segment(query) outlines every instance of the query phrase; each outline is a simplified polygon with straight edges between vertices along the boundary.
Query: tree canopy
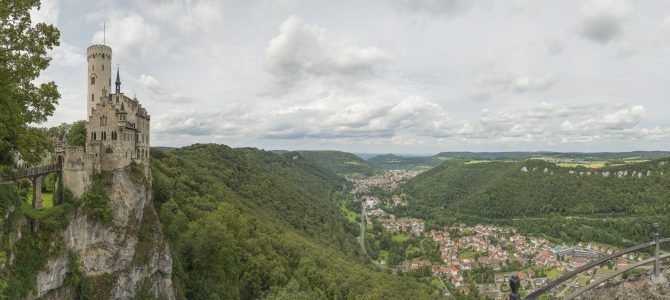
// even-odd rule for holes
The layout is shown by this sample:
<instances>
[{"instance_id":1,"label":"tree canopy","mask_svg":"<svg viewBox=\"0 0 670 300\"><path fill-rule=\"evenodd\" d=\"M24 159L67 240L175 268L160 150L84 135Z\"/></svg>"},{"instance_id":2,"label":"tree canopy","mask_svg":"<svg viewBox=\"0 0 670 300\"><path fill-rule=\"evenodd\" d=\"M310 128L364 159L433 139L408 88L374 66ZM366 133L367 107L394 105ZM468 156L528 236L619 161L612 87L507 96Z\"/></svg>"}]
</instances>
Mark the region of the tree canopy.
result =
<instances>
[{"instance_id":1,"label":"tree canopy","mask_svg":"<svg viewBox=\"0 0 670 300\"><path fill-rule=\"evenodd\" d=\"M174 283L180 295L189 299L427 299L439 297L439 290L409 277L400 277L373 270L356 242L357 224L349 222L342 214L333 196L343 191L344 180L328 170L294 152L279 154L249 148L234 149L221 145L195 145L167 152L152 149L153 196L174 260Z\"/></svg>"},{"instance_id":2,"label":"tree canopy","mask_svg":"<svg viewBox=\"0 0 670 300\"><path fill-rule=\"evenodd\" d=\"M12 164L14 152L20 153L23 159L29 162L37 162L47 145L46 132L29 126L45 122L54 110L60 95L54 82L35 84L34 82L49 64L48 51L59 45L59 39L60 33L56 27L42 23L32 24L29 10L34 7L39 8L40 0L0 0L0 92L0 138L0 166Z\"/></svg>"}]
</instances>

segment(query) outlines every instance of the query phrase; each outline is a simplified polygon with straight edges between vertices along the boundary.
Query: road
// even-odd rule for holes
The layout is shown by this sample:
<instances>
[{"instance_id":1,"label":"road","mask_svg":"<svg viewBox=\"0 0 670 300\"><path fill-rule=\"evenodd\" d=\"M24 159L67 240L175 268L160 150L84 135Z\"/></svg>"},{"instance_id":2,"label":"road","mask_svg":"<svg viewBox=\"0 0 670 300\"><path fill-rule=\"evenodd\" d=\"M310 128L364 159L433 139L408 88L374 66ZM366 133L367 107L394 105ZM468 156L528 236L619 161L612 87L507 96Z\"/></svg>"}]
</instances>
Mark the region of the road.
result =
<instances>
[{"instance_id":1,"label":"road","mask_svg":"<svg viewBox=\"0 0 670 300\"><path fill-rule=\"evenodd\" d=\"M367 253L365 243L365 234L366 224L365 220L366 216L365 206L363 203L361 206L361 213L360 232L360 236L358 237L358 241L360 245L362 251L367 257Z\"/></svg>"},{"instance_id":2,"label":"road","mask_svg":"<svg viewBox=\"0 0 670 300\"><path fill-rule=\"evenodd\" d=\"M362 204L361 212L360 231L360 235L357 239L361 248L362 252L367 256L368 255L366 249L365 243L366 215L366 210L365 205ZM390 270L394 273L402 272L402 270L395 268L388 267L387 265L379 263L378 261L370 259L377 267L383 270Z\"/></svg>"}]
</instances>

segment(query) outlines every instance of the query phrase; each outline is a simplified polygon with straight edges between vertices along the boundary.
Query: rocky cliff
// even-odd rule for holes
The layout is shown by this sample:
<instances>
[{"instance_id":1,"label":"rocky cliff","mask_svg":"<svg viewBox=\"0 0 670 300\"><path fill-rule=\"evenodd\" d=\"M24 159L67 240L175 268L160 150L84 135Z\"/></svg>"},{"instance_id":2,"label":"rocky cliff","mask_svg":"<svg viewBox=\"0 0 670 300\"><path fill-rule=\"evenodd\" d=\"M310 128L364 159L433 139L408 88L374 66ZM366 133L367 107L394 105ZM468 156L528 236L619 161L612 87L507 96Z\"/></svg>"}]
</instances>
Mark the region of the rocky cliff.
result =
<instances>
[{"instance_id":1,"label":"rocky cliff","mask_svg":"<svg viewBox=\"0 0 670 300\"><path fill-rule=\"evenodd\" d=\"M105 189L108 196L111 220L107 222L91 217L90 212L85 205L75 211L68 225L61 233L64 244L68 252L49 259L44 269L37 274L36 290L33 296L48 299L64 299L73 297L73 287L67 284L66 279L73 255L77 258L78 267L90 283L90 290L97 299L127 299L133 297L139 289L145 289L156 295L171 299L175 298L171 280L172 274L172 259L168 247L164 241L160 223L153 205L151 195L151 175L149 165L133 165L122 170L117 170L107 174L109 182Z\"/></svg>"}]
</instances>

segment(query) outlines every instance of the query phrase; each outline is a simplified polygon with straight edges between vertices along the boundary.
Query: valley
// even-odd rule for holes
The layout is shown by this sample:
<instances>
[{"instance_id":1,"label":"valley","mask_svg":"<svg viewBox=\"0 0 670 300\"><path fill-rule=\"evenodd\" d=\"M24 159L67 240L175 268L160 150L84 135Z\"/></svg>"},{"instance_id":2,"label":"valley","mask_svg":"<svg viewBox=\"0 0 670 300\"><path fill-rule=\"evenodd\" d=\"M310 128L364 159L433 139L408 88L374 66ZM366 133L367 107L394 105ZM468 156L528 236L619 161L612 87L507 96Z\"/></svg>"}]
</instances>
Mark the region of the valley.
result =
<instances>
[{"instance_id":1,"label":"valley","mask_svg":"<svg viewBox=\"0 0 670 300\"><path fill-rule=\"evenodd\" d=\"M342 207L353 209L358 205L362 206L361 230L366 254L381 267L430 282L445 293L458 299L474 298L504 299L510 291L506 279L513 274L520 276L522 297L565 273L580 267L595 258L613 253L638 241L646 241L649 227L645 228L647 234L637 236L629 229L613 229L610 224L634 224L639 228L641 215L622 212L595 211L591 213L563 214L556 213L490 218L483 215L470 214L465 218L458 205L445 205L452 210L441 218L431 218L443 212L441 208L417 210L413 205L425 205L423 195L433 195L431 189L423 185L418 191L415 186L422 180L434 180L425 176L436 170L424 172L425 168L412 168L403 170L380 170L378 175L366 178L351 179L353 200ZM556 175L556 180L589 182L590 177L600 177L598 184L604 184L602 179L631 180L665 180L666 159L644 160L630 156L631 160L614 163L607 161L588 167L584 165L593 163L582 157L569 158L572 162L558 161L554 158L535 158L528 160L513 160L508 158L498 161L481 158L469 159L460 158L444 164L439 168L459 168L460 174L452 172L450 176L463 176L467 168L482 168L494 174L486 165L492 165L499 169L518 168L515 175L523 176L534 172L539 177ZM649 258L649 252L638 252L606 263L558 286L549 293L559 298L566 296L589 283L636 262ZM650 222L667 218L656 210L643 215ZM539 225L539 223L561 224L559 229ZM644 272L643 268L626 272L627 276ZM441 188L438 181L432 181L432 189ZM449 191L457 196L465 191ZM505 178L510 178L512 174L506 173ZM342 209L346 215L352 212ZM570 232L573 227L578 231Z\"/></svg>"},{"instance_id":2,"label":"valley","mask_svg":"<svg viewBox=\"0 0 670 300\"><path fill-rule=\"evenodd\" d=\"M314 1L114 1L0 0L0 299L82 300L87 299L168 300L202 299L265 300L440 300L667 299L670 291L670 153L664 61L670 48L663 36L670 27L669 4L623 0L541 1Z\"/></svg>"}]
</instances>

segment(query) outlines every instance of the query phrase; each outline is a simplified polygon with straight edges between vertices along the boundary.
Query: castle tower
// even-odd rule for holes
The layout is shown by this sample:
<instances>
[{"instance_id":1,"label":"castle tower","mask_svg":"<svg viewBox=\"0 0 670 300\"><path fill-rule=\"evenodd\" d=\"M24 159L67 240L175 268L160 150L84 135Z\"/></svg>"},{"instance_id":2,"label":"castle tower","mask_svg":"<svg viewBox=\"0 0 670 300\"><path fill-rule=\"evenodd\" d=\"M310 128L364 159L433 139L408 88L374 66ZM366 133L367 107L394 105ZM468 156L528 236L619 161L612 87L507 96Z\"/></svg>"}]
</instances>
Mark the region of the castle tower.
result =
<instances>
[{"instance_id":1,"label":"castle tower","mask_svg":"<svg viewBox=\"0 0 670 300\"><path fill-rule=\"evenodd\" d=\"M104 45L93 45L87 48L88 74L87 115L89 118L92 114L92 110L99 101L101 97L107 97L111 92L111 67L112 51L111 47Z\"/></svg>"}]
</instances>

